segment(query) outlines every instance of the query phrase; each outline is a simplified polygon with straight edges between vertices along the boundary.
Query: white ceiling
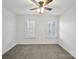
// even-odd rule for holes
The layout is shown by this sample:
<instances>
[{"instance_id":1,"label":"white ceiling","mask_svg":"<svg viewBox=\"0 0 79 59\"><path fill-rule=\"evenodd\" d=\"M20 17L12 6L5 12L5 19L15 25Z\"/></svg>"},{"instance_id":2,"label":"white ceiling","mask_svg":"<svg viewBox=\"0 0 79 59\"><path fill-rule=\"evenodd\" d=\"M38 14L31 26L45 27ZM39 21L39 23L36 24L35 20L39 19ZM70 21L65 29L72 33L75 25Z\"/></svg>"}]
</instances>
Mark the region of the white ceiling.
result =
<instances>
[{"instance_id":1,"label":"white ceiling","mask_svg":"<svg viewBox=\"0 0 79 59\"><path fill-rule=\"evenodd\" d=\"M28 10L34 7L36 7L36 5L34 5L34 3L30 0L2 0L3 7L4 7L17 14L20 15L33 14L31 15L36 14L40 14L35 11ZM55 0L49 4L48 7L54 8L52 9L54 10L50 11L45 10L44 13L45 14L58 15L60 15L65 11L75 5L76 1L77 0Z\"/></svg>"}]
</instances>

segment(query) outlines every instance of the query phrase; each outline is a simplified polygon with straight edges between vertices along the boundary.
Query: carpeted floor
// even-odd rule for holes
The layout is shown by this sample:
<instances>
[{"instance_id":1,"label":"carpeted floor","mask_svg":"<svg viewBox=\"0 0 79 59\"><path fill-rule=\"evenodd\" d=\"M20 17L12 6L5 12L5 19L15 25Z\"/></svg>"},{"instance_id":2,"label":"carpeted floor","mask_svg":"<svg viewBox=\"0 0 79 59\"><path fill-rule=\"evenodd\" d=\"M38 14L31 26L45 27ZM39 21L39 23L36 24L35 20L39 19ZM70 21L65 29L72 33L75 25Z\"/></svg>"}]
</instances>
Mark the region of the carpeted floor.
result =
<instances>
[{"instance_id":1,"label":"carpeted floor","mask_svg":"<svg viewBox=\"0 0 79 59\"><path fill-rule=\"evenodd\" d=\"M4 54L2 59L76 59L71 56L71 55L58 45L56 44L57 45L53 44L55 45L51 44L52 45L48 44L50 45L17 45L12 49L5 54Z\"/></svg>"}]
</instances>

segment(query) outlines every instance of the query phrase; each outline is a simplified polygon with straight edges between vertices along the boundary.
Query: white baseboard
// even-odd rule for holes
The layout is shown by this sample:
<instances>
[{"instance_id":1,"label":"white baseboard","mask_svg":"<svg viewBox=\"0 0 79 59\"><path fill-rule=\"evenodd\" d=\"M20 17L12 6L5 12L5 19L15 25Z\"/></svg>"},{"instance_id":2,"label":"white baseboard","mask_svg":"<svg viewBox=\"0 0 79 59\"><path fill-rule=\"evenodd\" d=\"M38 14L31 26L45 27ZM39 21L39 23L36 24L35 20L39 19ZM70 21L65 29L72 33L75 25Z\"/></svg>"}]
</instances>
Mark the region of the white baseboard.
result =
<instances>
[{"instance_id":1,"label":"white baseboard","mask_svg":"<svg viewBox=\"0 0 79 59\"><path fill-rule=\"evenodd\" d=\"M57 44L58 43L58 39L48 39L44 40L46 39L42 40L38 39L39 40L35 39L26 39L23 41L18 41L17 44Z\"/></svg>"},{"instance_id":2,"label":"white baseboard","mask_svg":"<svg viewBox=\"0 0 79 59\"><path fill-rule=\"evenodd\" d=\"M10 43L6 45L6 46L2 51L2 55L9 51L11 49L15 46L16 46L16 43L12 41Z\"/></svg>"},{"instance_id":3,"label":"white baseboard","mask_svg":"<svg viewBox=\"0 0 79 59\"><path fill-rule=\"evenodd\" d=\"M75 58L76 58L76 54L75 56L76 53L74 51L70 51L66 45L62 42L61 41L61 40L57 43L63 48Z\"/></svg>"}]
</instances>

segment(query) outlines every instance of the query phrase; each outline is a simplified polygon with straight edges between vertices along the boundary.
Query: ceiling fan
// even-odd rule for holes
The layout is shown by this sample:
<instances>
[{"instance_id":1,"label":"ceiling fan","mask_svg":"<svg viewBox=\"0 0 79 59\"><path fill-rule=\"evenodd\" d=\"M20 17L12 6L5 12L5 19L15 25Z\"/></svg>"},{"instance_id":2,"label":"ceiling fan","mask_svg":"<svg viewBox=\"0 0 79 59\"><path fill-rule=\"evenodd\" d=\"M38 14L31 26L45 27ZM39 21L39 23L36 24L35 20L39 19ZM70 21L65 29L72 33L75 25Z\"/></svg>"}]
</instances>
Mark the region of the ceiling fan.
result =
<instances>
[{"instance_id":1,"label":"ceiling fan","mask_svg":"<svg viewBox=\"0 0 79 59\"><path fill-rule=\"evenodd\" d=\"M52 9L53 8L44 7L47 5L54 0L39 0L38 2L35 0L30 0L39 7L30 9L31 10L37 10L40 14L43 13L44 9L47 9L45 10L51 11Z\"/></svg>"}]
</instances>

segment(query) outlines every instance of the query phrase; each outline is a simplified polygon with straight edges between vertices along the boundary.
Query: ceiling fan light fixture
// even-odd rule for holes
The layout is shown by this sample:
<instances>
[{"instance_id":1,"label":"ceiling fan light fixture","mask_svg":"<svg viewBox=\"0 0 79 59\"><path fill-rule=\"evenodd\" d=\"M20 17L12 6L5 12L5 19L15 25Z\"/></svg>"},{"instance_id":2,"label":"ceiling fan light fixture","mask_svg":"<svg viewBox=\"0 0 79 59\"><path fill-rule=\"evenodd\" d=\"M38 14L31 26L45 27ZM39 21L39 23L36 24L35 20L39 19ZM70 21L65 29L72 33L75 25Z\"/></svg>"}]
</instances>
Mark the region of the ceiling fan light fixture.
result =
<instances>
[{"instance_id":1,"label":"ceiling fan light fixture","mask_svg":"<svg viewBox=\"0 0 79 59\"><path fill-rule=\"evenodd\" d=\"M44 7L40 7L42 8L37 9L37 12L42 13L44 12Z\"/></svg>"},{"instance_id":2,"label":"ceiling fan light fixture","mask_svg":"<svg viewBox=\"0 0 79 59\"><path fill-rule=\"evenodd\" d=\"M32 0L38 7L30 9L31 10L35 10L40 13L40 14L44 12L44 10L46 10L51 11L52 9L53 8L46 7L49 3L53 1L54 0Z\"/></svg>"},{"instance_id":3,"label":"ceiling fan light fixture","mask_svg":"<svg viewBox=\"0 0 79 59\"><path fill-rule=\"evenodd\" d=\"M40 12L40 9L37 9L37 12Z\"/></svg>"},{"instance_id":4,"label":"ceiling fan light fixture","mask_svg":"<svg viewBox=\"0 0 79 59\"><path fill-rule=\"evenodd\" d=\"M44 11L44 7L41 8L41 13L45 12Z\"/></svg>"}]
</instances>

